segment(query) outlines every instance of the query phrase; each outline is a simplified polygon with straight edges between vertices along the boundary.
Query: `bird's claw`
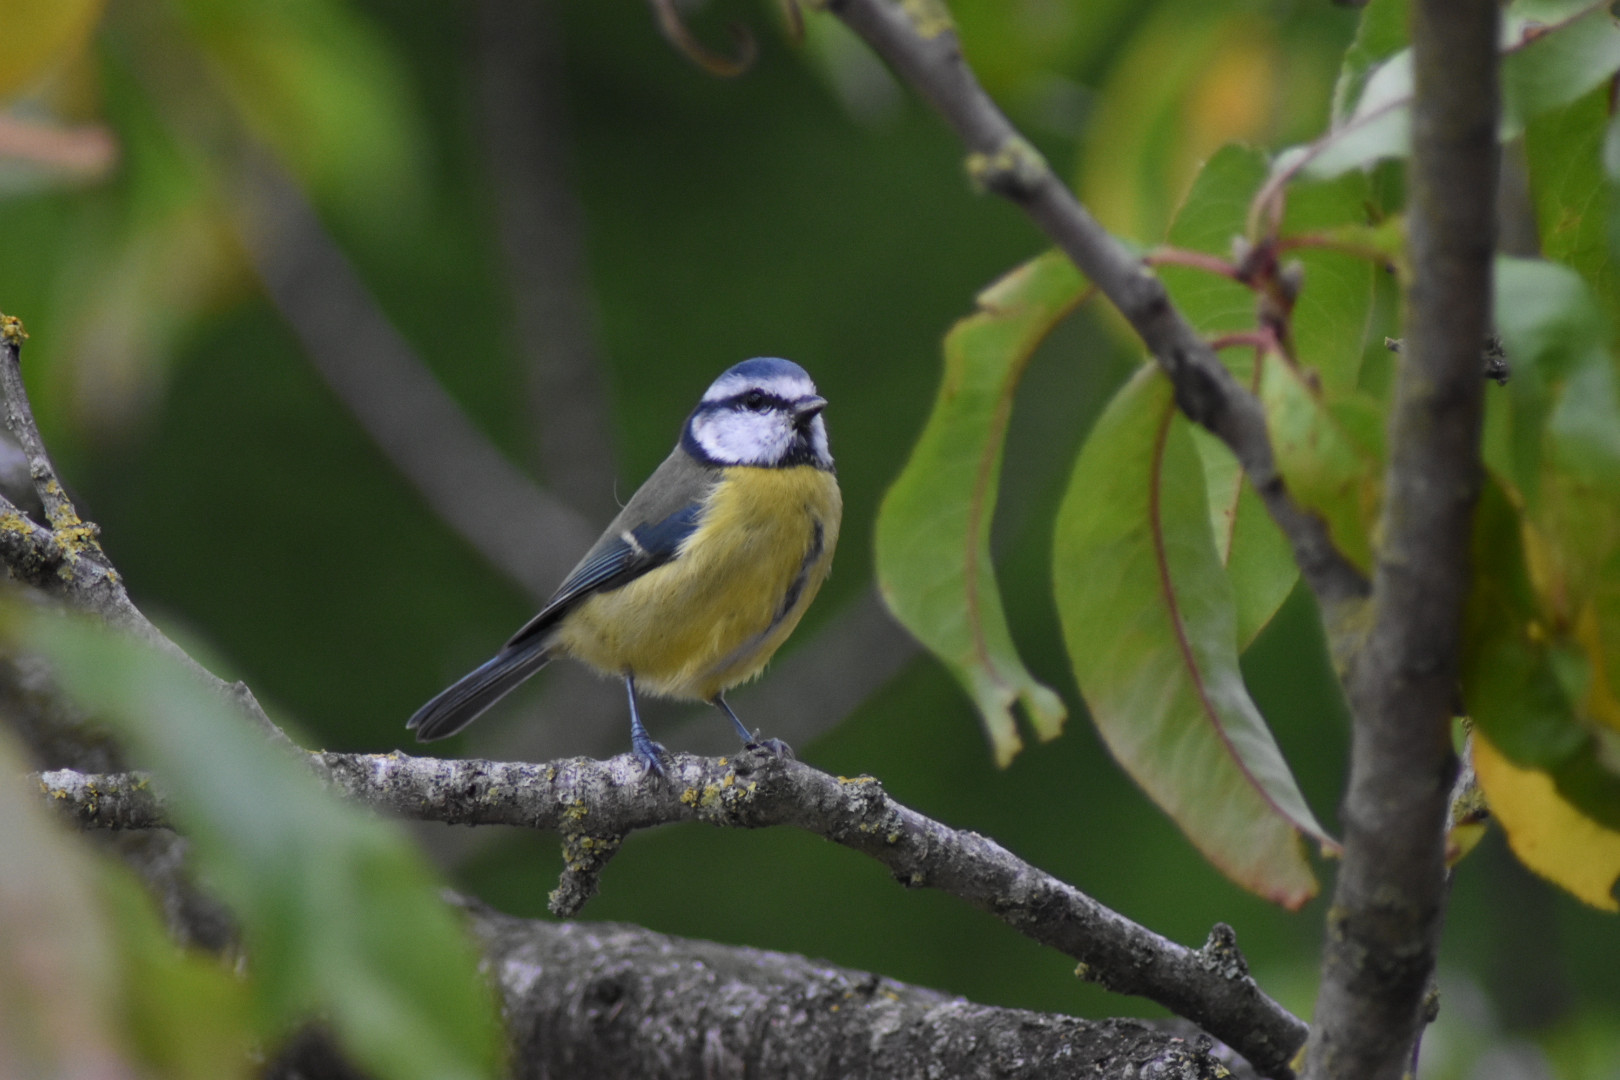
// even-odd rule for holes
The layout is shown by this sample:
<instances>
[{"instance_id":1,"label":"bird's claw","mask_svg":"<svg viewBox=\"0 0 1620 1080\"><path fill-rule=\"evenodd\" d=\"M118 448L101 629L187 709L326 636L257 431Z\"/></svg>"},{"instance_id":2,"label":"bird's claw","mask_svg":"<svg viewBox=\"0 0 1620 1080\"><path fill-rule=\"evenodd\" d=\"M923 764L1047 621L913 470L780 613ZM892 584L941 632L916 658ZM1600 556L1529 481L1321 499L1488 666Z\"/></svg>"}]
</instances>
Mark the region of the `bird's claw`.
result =
<instances>
[{"instance_id":1,"label":"bird's claw","mask_svg":"<svg viewBox=\"0 0 1620 1080\"><path fill-rule=\"evenodd\" d=\"M791 747L782 740L774 738L762 739L757 729L745 744L746 749L763 751L772 755L790 760L796 760L796 755Z\"/></svg>"},{"instance_id":2,"label":"bird's claw","mask_svg":"<svg viewBox=\"0 0 1620 1080\"><path fill-rule=\"evenodd\" d=\"M666 775L665 762L669 757L668 751L659 743L649 738L640 740L633 740L632 753L643 765L646 773L661 776Z\"/></svg>"}]
</instances>

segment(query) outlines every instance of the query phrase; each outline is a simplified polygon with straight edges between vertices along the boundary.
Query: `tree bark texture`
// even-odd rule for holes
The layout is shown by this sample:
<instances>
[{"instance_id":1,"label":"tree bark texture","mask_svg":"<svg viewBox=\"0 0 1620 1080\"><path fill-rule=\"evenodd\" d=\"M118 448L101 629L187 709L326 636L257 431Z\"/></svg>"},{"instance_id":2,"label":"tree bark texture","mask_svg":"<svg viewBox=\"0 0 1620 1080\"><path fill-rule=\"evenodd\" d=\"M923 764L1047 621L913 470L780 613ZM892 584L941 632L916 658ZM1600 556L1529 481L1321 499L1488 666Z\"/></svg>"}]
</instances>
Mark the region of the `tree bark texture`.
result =
<instances>
[{"instance_id":1,"label":"tree bark texture","mask_svg":"<svg viewBox=\"0 0 1620 1080\"><path fill-rule=\"evenodd\" d=\"M974 1004L958 997L788 954L674 938L629 925L528 921L474 907L472 921L505 1004L513 1055L511 1075L517 1080L661 1080L770 1078L774 1080L963 1080L1210 1078L1231 1075L1207 1037L1181 1038L1129 1020L1096 1021Z\"/></svg>"},{"instance_id":2,"label":"tree bark texture","mask_svg":"<svg viewBox=\"0 0 1620 1080\"><path fill-rule=\"evenodd\" d=\"M1322 984L1307 1059L1306 1077L1395 1080L1409 1068L1422 999L1433 973L1443 919L1446 888L1443 833L1456 766L1449 726L1457 691L1462 614L1470 581L1469 554L1473 514L1481 483L1480 444L1483 388L1480 355L1491 318L1491 270L1496 213L1499 5L1496 0L1419 0L1412 6L1415 85L1408 217L1412 270L1406 298L1407 326L1391 419L1371 629L1346 680L1354 718L1351 771L1342 811L1346 846L1329 915Z\"/></svg>"}]
</instances>

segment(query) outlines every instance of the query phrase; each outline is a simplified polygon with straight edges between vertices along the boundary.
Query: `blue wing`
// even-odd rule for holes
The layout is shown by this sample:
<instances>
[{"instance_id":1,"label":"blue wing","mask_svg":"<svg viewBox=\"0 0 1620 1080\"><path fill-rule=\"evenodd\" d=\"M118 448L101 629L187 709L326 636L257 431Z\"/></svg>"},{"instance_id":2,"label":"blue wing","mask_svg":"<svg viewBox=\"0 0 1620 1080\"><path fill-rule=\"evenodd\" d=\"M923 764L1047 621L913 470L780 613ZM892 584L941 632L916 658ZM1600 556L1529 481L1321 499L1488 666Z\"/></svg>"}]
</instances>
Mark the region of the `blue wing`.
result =
<instances>
[{"instance_id":1,"label":"blue wing","mask_svg":"<svg viewBox=\"0 0 1620 1080\"><path fill-rule=\"evenodd\" d=\"M542 610L508 641L503 651L523 646L548 630L557 620L590 595L618 588L675 558L682 543L697 529L703 505L694 501L660 520L604 536L567 578Z\"/></svg>"}]
</instances>

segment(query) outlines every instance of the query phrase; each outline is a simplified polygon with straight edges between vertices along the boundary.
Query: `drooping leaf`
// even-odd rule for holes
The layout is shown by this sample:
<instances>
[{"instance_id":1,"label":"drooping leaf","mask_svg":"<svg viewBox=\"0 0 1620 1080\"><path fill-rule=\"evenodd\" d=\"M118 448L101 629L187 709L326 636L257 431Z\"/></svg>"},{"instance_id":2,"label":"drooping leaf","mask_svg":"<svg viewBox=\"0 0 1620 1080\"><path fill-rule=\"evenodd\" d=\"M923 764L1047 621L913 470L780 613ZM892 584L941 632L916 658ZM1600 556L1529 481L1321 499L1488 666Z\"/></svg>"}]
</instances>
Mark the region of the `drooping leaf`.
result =
<instances>
[{"instance_id":1,"label":"drooping leaf","mask_svg":"<svg viewBox=\"0 0 1620 1080\"><path fill-rule=\"evenodd\" d=\"M1028 359L1041 341L1081 301L1086 285L1066 257L1054 252L1039 257L1006 275L978 296L978 311L957 323L946 337L944 374L935 406L906 467L883 500L876 531L876 562L879 587L894 616L945 663L978 705L999 764L1006 765L1022 746L1011 707L1020 702L1038 737L1049 740L1059 734L1066 712L1061 699L1027 672L1011 639L995 577L989 542L1003 449L1015 391Z\"/></svg>"},{"instance_id":2,"label":"drooping leaf","mask_svg":"<svg viewBox=\"0 0 1620 1080\"><path fill-rule=\"evenodd\" d=\"M492 1075L498 1055L498 1031L489 992L477 974L475 950L437 892L432 876L400 828L335 800L285 752L272 746L223 700L204 689L178 661L104 628L64 617L35 614L26 617L26 641L50 660L63 686L114 730L142 764L154 770L192 847L198 872L239 918L252 961L251 988L261 1023L279 1030L319 1010L360 1063L390 1078L468 1078Z\"/></svg>"},{"instance_id":3,"label":"drooping leaf","mask_svg":"<svg viewBox=\"0 0 1620 1080\"><path fill-rule=\"evenodd\" d=\"M1058 517L1054 549L1055 592L1066 643L1077 680L1103 739L1121 764L1216 866L1245 888L1292 908L1304 903L1317 889L1298 834L1331 844L1306 805L1268 729L1248 695L1238 666L1237 631L1231 585L1220 565L1212 535L1202 469L1163 375L1147 366L1122 389L1095 426L1081 453Z\"/></svg>"},{"instance_id":4,"label":"drooping leaf","mask_svg":"<svg viewBox=\"0 0 1620 1080\"><path fill-rule=\"evenodd\" d=\"M1495 818L1502 824L1512 850L1525 865L1587 903L1605 911L1620 912L1620 902L1615 899L1615 885L1620 876L1620 830L1607 829L1581 813L1562 798L1551 777L1541 771L1517 765L1477 732L1473 745L1474 766Z\"/></svg>"},{"instance_id":5,"label":"drooping leaf","mask_svg":"<svg viewBox=\"0 0 1620 1080\"><path fill-rule=\"evenodd\" d=\"M1295 500L1327 521L1334 545L1366 574L1372 568L1372 531L1377 519L1382 476L1383 414L1377 403L1352 391L1329 398L1294 365L1274 352L1264 358L1260 394L1278 466Z\"/></svg>"}]
</instances>

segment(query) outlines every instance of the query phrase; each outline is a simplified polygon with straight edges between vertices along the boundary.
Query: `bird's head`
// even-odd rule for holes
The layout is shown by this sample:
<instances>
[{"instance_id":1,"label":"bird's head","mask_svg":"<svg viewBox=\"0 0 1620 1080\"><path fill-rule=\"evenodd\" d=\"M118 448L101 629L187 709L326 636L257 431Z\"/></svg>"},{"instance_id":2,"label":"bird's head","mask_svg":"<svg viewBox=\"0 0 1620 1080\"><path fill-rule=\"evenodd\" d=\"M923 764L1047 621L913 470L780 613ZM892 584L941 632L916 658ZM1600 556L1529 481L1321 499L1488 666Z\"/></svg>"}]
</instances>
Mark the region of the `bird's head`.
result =
<instances>
[{"instance_id":1,"label":"bird's head","mask_svg":"<svg viewBox=\"0 0 1620 1080\"><path fill-rule=\"evenodd\" d=\"M710 465L776 467L811 465L831 472L833 466L822 412L827 404L804 369L790 361L777 358L752 358L730 368L712 383L689 418L682 435L682 446L695 458Z\"/></svg>"}]
</instances>

